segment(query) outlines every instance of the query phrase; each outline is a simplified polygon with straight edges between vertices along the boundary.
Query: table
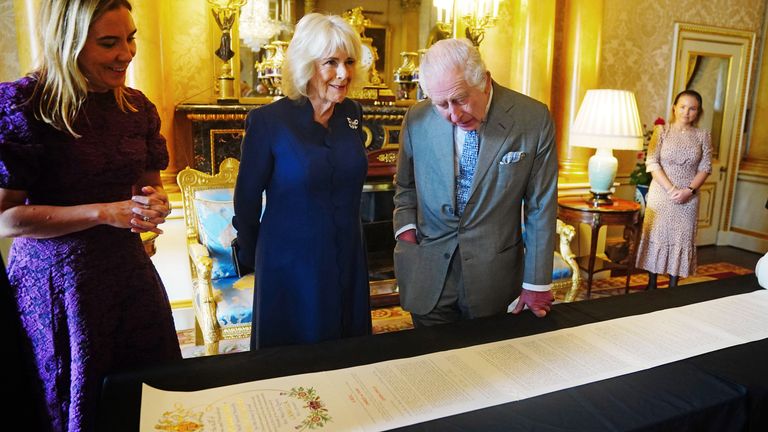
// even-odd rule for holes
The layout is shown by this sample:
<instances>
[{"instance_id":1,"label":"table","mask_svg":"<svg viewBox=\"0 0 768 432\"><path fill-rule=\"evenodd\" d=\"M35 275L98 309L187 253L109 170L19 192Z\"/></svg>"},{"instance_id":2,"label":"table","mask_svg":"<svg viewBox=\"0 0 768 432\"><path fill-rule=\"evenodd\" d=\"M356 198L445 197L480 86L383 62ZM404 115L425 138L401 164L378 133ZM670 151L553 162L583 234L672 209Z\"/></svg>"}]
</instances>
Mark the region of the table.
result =
<instances>
[{"instance_id":1,"label":"table","mask_svg":"<svg viewBox=\"0 0 768 432\"><path fill-rule=\"evenodd\" d=\"M612 197L613 203L595 206L583 198L570 197L558 199L558 218L571 225L583 223L591 226L591 243L588 257L576 258L580 268L587 272L587 298L590 298L593 278L594 273L616 269L626 269L626 280L625 293L629 292L630 277L634 267L641 226L640 225L640 205L636 202ZM626 265L619 264L596 256L599 229L604 225L620 225L625 227L624 237L629 243L629 252ZM595 271L595 263L599 262L599 267Z\"/></svg>"},{"instance_id":2,"label":"table","mask_svg":"<svg viewBox=\"0 0 768 432\"><path fill-rule=\"evenodd\" d=\"M728 279L579 302L556 304L547 318L539 319L530 314L498 316L427 328L336 341L313 345L281 347L252 352L183 360L147 369L113 374L105 378L100 410L100 429L112 431L138 431L142 382L167 390L196 390L288 375L347 367L481 344L688 304L760 289L753 274ZM472 430L476 431L505 430L573 431L728 430L768 430L768 376L764 362L768 355L768 338L635 373L497 406L443 418L399 429L410 431Z\"/></svg>"}]
</instances>

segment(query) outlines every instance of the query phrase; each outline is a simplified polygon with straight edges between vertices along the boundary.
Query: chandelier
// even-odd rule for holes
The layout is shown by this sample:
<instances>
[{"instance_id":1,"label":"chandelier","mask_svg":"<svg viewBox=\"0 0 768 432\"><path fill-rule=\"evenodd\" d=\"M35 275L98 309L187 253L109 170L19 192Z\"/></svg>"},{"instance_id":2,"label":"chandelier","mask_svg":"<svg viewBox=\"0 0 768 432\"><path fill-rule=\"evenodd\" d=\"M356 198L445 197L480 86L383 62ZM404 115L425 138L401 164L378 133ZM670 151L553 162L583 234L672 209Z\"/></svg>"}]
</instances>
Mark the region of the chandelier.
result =
<instances>
[{"instance_id":1,"label":"chandelier","mask_svg":"<svg viewBox=\"0 0 768 432\"><path fill-rule=\"evenodd\" d=\"M239 23L239 34L242 41L254 52L259 52L262 47L283 31L291 31L290 19L291 13L289 0L250 0L246 5L241 8Z\"/></svg>"}]
</instances>

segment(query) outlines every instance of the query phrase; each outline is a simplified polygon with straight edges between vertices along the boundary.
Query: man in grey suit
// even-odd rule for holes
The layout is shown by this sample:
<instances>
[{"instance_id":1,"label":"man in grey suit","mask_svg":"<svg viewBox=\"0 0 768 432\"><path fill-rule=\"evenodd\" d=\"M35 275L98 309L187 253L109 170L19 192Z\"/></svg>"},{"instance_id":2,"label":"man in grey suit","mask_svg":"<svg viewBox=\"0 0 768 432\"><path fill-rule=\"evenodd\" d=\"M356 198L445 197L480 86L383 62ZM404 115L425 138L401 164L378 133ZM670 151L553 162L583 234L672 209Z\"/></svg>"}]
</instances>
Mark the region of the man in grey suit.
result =
<instances>
[{"instance_id":1,"label":"man in grey suit","mask_svg":"<svg viewBox=\"0 0 768 432\"><path fill-rule=\"evenodd\" d=\"M553 122L546 105L494 83L477 50L466 40L447 39L435 43L424 56L420 69L421 86L430 98L413 106L403 120L396 180L394 228L397 241L394 253L395 269L402 307L410 312L417 327L488 316L507 312L520 313L526 306L539 317L546 316L553 300L550 290L556 229L557 161ZM525 237L521 217L524 210Z\"/></svg>"}]
</instances>

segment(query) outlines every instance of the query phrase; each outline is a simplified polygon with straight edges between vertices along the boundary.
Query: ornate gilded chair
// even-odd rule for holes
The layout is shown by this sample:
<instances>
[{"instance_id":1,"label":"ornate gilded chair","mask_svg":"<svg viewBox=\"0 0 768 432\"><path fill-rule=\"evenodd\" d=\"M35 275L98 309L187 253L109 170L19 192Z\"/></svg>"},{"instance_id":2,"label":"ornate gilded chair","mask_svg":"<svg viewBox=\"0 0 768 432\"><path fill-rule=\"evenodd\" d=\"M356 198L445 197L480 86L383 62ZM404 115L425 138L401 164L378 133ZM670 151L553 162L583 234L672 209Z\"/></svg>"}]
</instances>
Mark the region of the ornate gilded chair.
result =
<instances>
[{"instance_id":1,"label":"ornate gilded chair","mask_svg":"<svg viewBox=\"0 0 768 432\"><path fill-rule=\"evenodd\" d=\"M196 343L204 342L206 355L217 354L219 342L225 339L244 338L250 335L252 317L253 279L239 281L231 254L231 240L236 236L231 221L234 212L233 203L234 187L240 163L234 158L227 158L221 164L218 174L211 175L189 168L182 170L177 176L177 181L182 193L188 254L191 268L196 335Z\"/></svg>"},{"instance_id":2,"label":"ornate gilded chair","mask_svg":"<svg viewBox=\"0 0 768 432\"><path fill-rule=\"evenodd\" d=\"M556 299L562 299L561 302L570 302L574 300L580 286L580 273L578 265L575 259L575 255L570 248L570 243L576 233L574 227L565 223L557 218L556 231L558 243L555 247L553 263L552 282L551 290ZM526 234L525 229L523 229L523 238Z\"/></svg>"},{"instance_id":3,"label":"ornate gilded chair","mask_svg":"<svg viewBox=\"0 0 768 432\"><path fill-rule=\"evenodd\" d=\"M570 243L575 234L575 230L573 226L569 225L558 219L556 231L558 235L559 241L558 249L555 253L553 265L553 282L552 290L555 295L559 294L561 290L565 291L564 302L570 302L574 300L579 289L580 285L580 273L578 265L575 260L575 256L570 247Z\"/></svg>"}]
</instances>

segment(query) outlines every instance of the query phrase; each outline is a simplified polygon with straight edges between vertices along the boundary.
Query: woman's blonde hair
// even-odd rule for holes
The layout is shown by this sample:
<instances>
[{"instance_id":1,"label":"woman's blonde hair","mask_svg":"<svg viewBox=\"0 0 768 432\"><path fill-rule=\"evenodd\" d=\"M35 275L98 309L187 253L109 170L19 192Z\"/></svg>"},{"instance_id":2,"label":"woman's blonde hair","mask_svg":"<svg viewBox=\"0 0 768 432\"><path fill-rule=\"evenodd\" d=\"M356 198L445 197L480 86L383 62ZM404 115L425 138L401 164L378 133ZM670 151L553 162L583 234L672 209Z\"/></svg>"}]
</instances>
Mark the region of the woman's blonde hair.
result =
<instances>
[{"instance_id":1,"label":"woman's blonde hair","mask_svg":"<svg viewBox=\"0 0 768 432\"><path fill-rule=\"evenodd\" d=\"M35 104L34 112L37 118L61 131L65 131L77 138L81 137L73 130L73 123L88 93L87 81L78 64L78 58L86 42L91 24L105 13L123 7L133 10L128 0L51 0L42 2L40 13L40 30L39 34L42 53L38 66L33 73L39 78L33 97ZM127 87L113 89L118 106L123 111L137 111L126 98Z\"/></svg>"},{"instance_id":2,"label":"woman's blonde hair","mask_svg":"<svg viewBox=\"0 0 768 432\"><path fill-rule=\"evenodd\" d=\"M306 14L297 24L295 32L288 48L283 66L282 91L289 99L296 100L302 96L308 97L308 84L316 72L315 62L337 51L342 51L355 60L355 71L350 84L352 89L359 87L365 72L360 61L362 52L359 34L340 16L315 13Z\"/></svg>"}]
</instances>

